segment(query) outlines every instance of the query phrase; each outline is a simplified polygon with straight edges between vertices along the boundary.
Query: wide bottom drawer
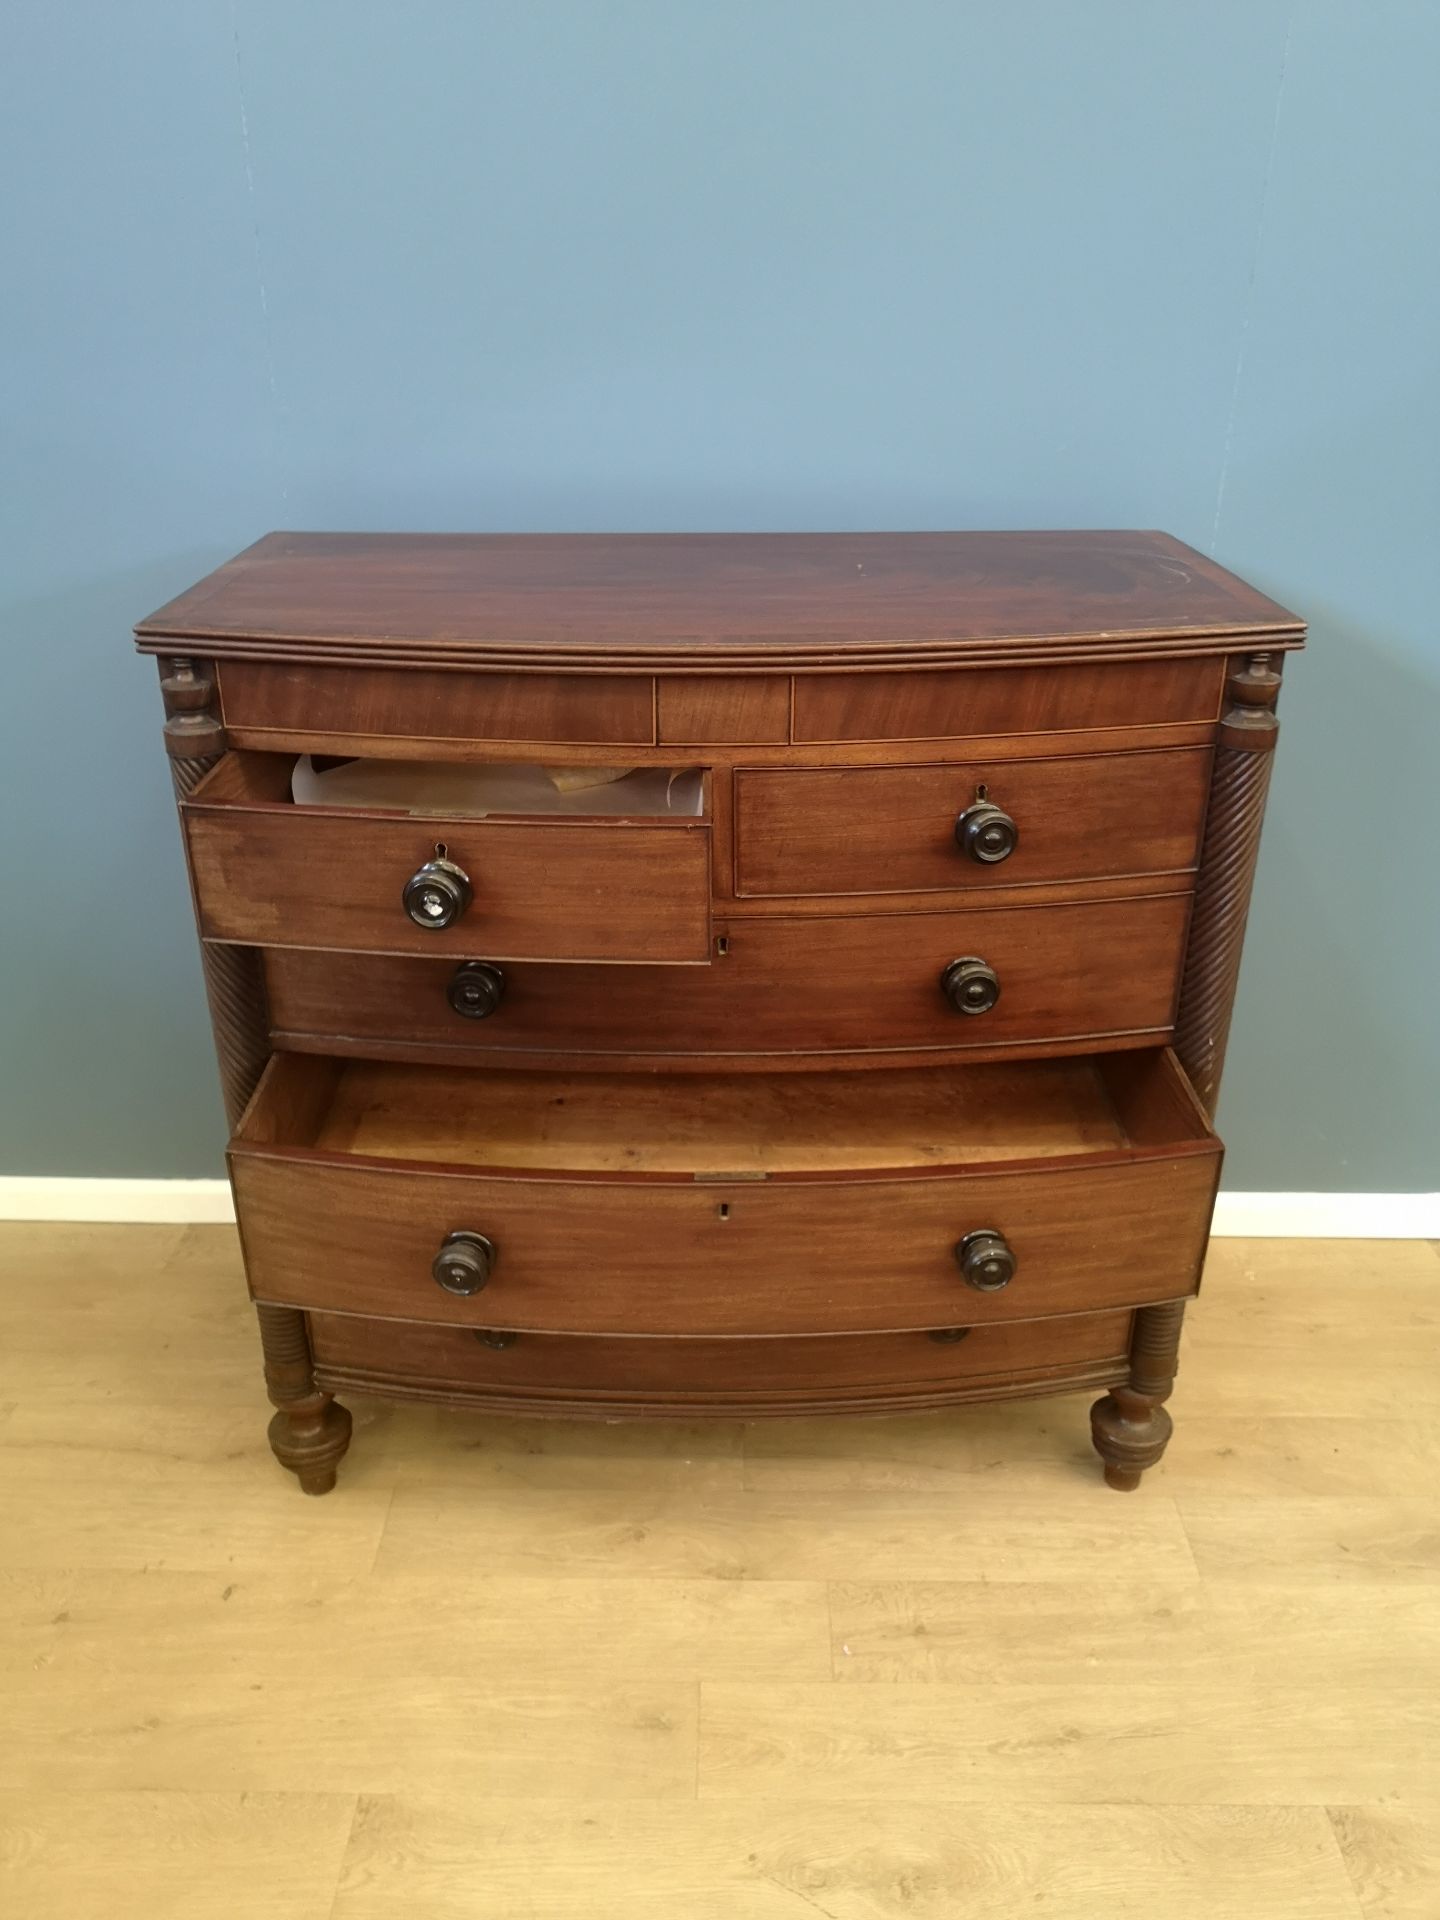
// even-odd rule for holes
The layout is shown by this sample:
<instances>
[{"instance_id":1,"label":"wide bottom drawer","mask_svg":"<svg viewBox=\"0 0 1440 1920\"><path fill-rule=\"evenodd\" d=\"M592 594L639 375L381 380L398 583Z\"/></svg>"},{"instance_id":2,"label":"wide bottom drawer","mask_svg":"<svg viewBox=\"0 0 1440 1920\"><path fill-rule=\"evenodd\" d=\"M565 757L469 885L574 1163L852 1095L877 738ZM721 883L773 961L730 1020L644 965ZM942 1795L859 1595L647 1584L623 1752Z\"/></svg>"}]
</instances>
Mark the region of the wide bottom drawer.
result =
<instances>
[{"instance_id":1,"label":"wide bottom drawer","mask_svg":"<svg viewBox=\"0 0 1440 1920\"><path fill-rule=\"evenodd\" d=\"M325 1386L415 1398L469 1400L496 1408L634 1415L707 1412L738 1417L848 1409L874 1411L1112 1384L1125 1376L1131 1315L1124 1311L924 1334L755 1339L664 1339L507 1335L470 1327L424 1326L321 1313L309 1316L318 1377Z\"/></svg>"},{"instance_id":2,"label":"wide bottom drawer","mask_svg":"<svg viewBox=\"0 0 1440 1920\"><path fill-rule=\"evenodd\" d=\"M731 1337L920 1331L1137 1306L1190 1294L1197 1284L1221 1152L1172 1054L1160 1052L1057 1061L812 1076L577 1076L415 1067L281 1055L271 1062L230 1150L249 1283L257 1299L319 1311L547 1333Z\"/></svg>"}]
</instances>

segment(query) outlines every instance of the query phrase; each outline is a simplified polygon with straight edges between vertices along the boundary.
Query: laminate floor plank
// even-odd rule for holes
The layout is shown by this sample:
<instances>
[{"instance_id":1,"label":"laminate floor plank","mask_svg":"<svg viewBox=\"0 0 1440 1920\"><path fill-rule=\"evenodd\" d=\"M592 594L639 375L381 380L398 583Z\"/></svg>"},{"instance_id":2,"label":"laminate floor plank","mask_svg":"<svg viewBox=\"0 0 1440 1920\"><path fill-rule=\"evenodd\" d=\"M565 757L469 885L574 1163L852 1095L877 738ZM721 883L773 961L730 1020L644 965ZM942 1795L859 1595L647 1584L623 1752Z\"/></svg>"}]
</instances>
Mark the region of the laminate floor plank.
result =
<instances>
[{"instance_id":1,"label":"laminate floor plank","mask_svg":"<svg viewBox=\"0 0 1440 1920\"><path fill-rule=\"evenodd\" d=\"M338 1875L355 1816L355 1797L307 1794L114 1791L89 1793L51 1792L24 1787L8 1791L0 1808L0 1881L11 1913L39 1920L219 1920L330 1920Z\"/></svg>"},{"instance_id":2,"label":"laminate floor plank","mask_svg":"<svg viewBox=\"0 0 1440 1920\"><path fill-rule=\"evenodd\" d=\"M1144 1801L1154 1804L1297 1806L1440 1794L1440 1694L1410 1687L1325 1689L1252 1688L1219 1669L1204 1687L1178 1680L1114 1690L1074 1686L964 1686L935 1683L886 1686L702 1684L699 1798L771 1798L799 1787L815 1799L913 1798L920 1792L998 1804L1010 1799L1070 1804Z\"/></svg>"},{"instance_id":3,"label":"laminate floor plank","mask_svg":"<svg viewBox=\"0 0 1440 1920\"><path fill-rule=\"evenodd\" d=\"M1045 1402L976 1407L960 1423L952 1412L902 1416L867 1422L863 1436L827 1420L758 1423L745 1439L744 1486L763 1493L837 1492L945 1493L959 1497L994 1484L1060 1499L1094 1477L1087 1416L1093 1393ZM1183 1371L1171 1404L1176 1428L1158 1475L1146 1485L1163 1485L1173 1496L1212 1494L1223 1487L1226 1499L1346 1496L1391 1498L1398 1486L1440 1482L1440 1420L1342 1414L1248 1416L1190 1412L1190 1384Z\"/></svg>"},{"instance_id":4,"label":"laminate floor plank","mask_svg":"<svg viewBox=\"0 0 1440 1920\"><path fill-rule=\"evenodd\" d=\"M1104 1490L1088 1443L1088 1395L875 1421L561 1423L355 1401L356 1438L334 1496L306 1501L269 1457L256 1331L231 1227L0 1226L0 1911L85 1919L450 1920L814 1920L1007 1920L1049 1911L1084 1920L1434 1920L1440 1913L1440 1255L1427 1243L1217 1242L1187 1324L1170 1454L1133 1497Z\"/></svg>"},{"instance_id":5,"label":"laminate floor plank","mask_svg":"<svg viewBox=\"0 0 1440 1920\"><path fill-rule=\"evenodd\" d=\"M830 1589L835 1678L842 1681L891 1683L929 1681L968 1687L1039 1684L1083 1689L1190 1684L1202 1693L1219 1673L1229 1682L1322 1692L1339 1688L1422 1688L1440 1693L1440 1607L1432 1590L1422 1585L1338 1584L1327 1588L1216 1584L1146 1585L1138 1575L1134 1581L1078 1587L1060 1583L1020 1585L999 1594L985 1582L834 1583Z\"/></svg>"},{"instance_id":6,"label":"laminate floor plank","mask_svg":"<svg viewBox=\"0 0 1440 1920\"><path fill-rule=\"evenodd\" d=\"M1420 1806L1392 1802L1383 1806L1333 1807L1330 1812L1333 1828L1365 1920L1434 1920L1440 1909L1440 1801Z\"/></svg>"},{"instance_id":7,"label":"laminate floor plank","mask_svg":"<svg viewBox=\"0 0 1440 1920\"><path fill-rule=\"evenodd\" d=\"M836 1805L797 1796L766 1804L711 1801L681 1806L552 1803L523 1807L460 1795L362 1799L335 1907L335 1920L470 1920L478 1913L552 1920L798 1920L950 1920L973 1913L991 1920L1033 1920L1041 1914L1091 1920L1361 1920L1325 1811L1313 1808L1070 1806L893 1800Z\"/></svg>"},{"instance_id":8,"label":"laminate floor plank","mask_svg":"<svg viewBox=\"0 0 1440 1920\"><path fill-rule=\"evenodd\" d=\"M854 1576L913 1578L977 1577L1003 1584L1051 1578L1086 1582L1115 1555L1132 1554L1152 1573L1194 1579L1194 1562L1173 1505L1160 1492L1146 1502L1119 1503L1094 1475L1088 1484L1070 1489L1064 1503L987 1488L942 1506L929 1496L872 1494L710 1495L694 1500L673 1492L644 1497L626 1492L485 1493L482 1489L402 1484L395 1491L375 1565L387 1573L423 1561L441 1578L466 1578L480 1573L748 1580L831 1580Z\"/></svg>"}]
</instances>

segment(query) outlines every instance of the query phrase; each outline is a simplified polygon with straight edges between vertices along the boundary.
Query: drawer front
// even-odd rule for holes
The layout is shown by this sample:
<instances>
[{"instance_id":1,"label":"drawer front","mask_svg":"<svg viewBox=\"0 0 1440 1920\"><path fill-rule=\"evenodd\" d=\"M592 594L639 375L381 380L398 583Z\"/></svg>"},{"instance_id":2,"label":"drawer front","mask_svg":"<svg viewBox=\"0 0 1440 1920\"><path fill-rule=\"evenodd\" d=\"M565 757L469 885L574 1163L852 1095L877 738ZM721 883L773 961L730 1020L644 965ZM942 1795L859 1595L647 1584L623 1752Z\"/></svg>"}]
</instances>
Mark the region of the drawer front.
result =
<instances>
[{"instance_id":1,"label":"drawer front","mask_svg":"<svg viewBox=\"0 0 1440 1920\"><path fill-rule=\"evenodd\" d=\"M521 674L272 665L226 660L217 667L226 727L247 744L263 745L268 733L322 742L327 735L440 740L628 744L650 744L654 738L654 684L649 676Z\"/></svg>"},{"instance_id":2,"label":"drawer front","mask_svg":"<svg viewBox=\"0 0 1440 1920\"><path fill-rule=\"evenodd\" d=\"M1186 1153L1021 1171L866 1179L711 1180L524 1178L452 1173L232 1149L232 1169L251 1290L257 1299L318 1310L532 1331L661 1335L819 1334L974 1325L1128 1306L1187 1295L1197 1283L1218 1170L1217 1145ZM437 1285L430 1267L448 1234L481 1233L496 1249L493 1274L481 1292L463 1299ZM1014 1251L1016 1274L1000 1291L982 1293L964 1281L954 1250L964 1235L986 1228L1002 1233Z\"/></svg>"},{"instance_id":3,"label":"drawer front","mask_svg":"<svg viewBox=\"0 0 1440 1920\"><path fill-rule=\"evenodd\" d=\"M240 808L192 802L183 809L201 931L205 938L263 945L393 953L601 961L705 962L709 956L709 831L705 821L652 823L555 821L540 823L394 817L278 806ZM415 925L401 903L405 883L442 848L470 879L474 900L455 924L441 929Z\"/></svg>"},{"instance_id":4,"label":"drawer front","mask_svg":"<svg viewBox=\"0 0 1440 1920\"><path fill-rule=\"evenodd\" d=\"M663 744L783 744L789 740L790 710L790 680L788 675L660 676L656 683L657 740Z\"/></svg>"},{"instance_id":5,"label":"drawer front","mask_svg":"<svg viewBox=\"0 0 1440 1920\"><path fill-rule=\"evenodd\" d=\"M890 915L733 920L720 928L729 950L706 968L502 966L503 995L496 1013L479 1020L456 1015L446 997L456 964L382 960L337 954L270 952L266 963L272 1024L288 1047L311 1047L327 1039L446 1049L493 1058L575 1053L683 1061L824 1058L836 1053L949 1052L1102 1038L1111 1034L1169 1030L1191 901L1185 894L1083 905ZM948 963L970 955L986 960L1000 981L1000 998L987 1013L956 1014L940 985ZM493 957L473 933L469 955Z\"/></svg>"},{"instance_id":6,"label":"drawer front","mask_svg":"<svg viewBox=\"0 0 1440 1920\"><path fill-rule=\"evenodd\" d=\"M794 740L799 743L940 738L1208 722L1218 717L1224 663L1220 655L1203 658L1048 667L1019 667L796 675L794 690Z\"/></svg>"},{"instance_id":7,"label":"drawer front","mask_svg":"<svg viewBox=\"0 0 1440 1920\"><path fill-rule=\"evenodd\" d=\"M888 768L739 771L736 776L736 886L741 895L832 895L960 889L1170 872L1194 867L1208 796L1211 752L1201 748L1099 756ZM987 847L982 836L989 827L999 844Z\"/></svg>"},{"instance_id":8,"label":"drawer front","mask_svg":"<svg viewBox=\"0 0 1440 1920\"><path fill-rule=\"evenodd\" d=\"M831 1404L884 1406L1034 1389L1036 1385L1106 1384L1125 1375L1131 1314L1120 1311L968 1329L961 1339L936 1340L927 1333L743 1340L516 1336L508 1346L487 1345L472 1328L438 1327L321 1313L310 1315L311 1343L322 1379L338 1385L365 1382L437 1397L474 1395L493 1402L533 1399L543 1406L559 1401L601 1411L802 1413Z\"/></svg>"}]
</instances>

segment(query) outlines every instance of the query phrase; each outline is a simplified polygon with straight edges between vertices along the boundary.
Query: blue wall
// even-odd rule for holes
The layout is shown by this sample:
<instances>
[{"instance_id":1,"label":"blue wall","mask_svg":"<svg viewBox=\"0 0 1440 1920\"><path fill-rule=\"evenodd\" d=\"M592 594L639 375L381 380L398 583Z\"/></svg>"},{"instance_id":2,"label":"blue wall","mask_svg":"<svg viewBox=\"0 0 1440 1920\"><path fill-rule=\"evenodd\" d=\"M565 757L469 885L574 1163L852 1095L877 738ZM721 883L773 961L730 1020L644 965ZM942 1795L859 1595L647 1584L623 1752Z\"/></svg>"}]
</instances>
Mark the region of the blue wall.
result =
<instances>
[{"instance_id":1,"label":"blue wall","mask_svg":"<svg viewBox=\"0 0 1440 1920\"><path fill-rule=\"evenodd\" d=\"M1422 1188L1437 1185L1437 788L1440 252L1436 247L1440 9L1424 0L1049 0L725 0L233 0L11 0L3 80L5 328L0 915L0 1170L184 1175L215 1171L222 1136L150 667L128 652L131 621L268 527L550 529L1161 525L1214 554L1313 620L1313 646L1287 677L1284 735L1222 1120L1237 1188Z\"/></svg>"}]
</instances>

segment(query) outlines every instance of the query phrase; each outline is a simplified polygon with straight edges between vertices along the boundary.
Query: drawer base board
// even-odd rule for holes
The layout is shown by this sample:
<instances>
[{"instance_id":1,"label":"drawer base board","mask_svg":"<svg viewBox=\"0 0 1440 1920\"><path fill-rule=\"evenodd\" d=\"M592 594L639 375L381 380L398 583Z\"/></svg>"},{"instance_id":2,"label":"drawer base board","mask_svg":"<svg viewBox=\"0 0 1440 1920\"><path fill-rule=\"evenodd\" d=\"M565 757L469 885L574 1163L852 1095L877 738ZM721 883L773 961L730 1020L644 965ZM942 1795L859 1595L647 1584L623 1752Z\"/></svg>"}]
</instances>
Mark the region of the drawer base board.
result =
<instances>
[{"instance_id":1,"label":"drawer base board","mask_svg":"<svg viewBox=\"0 0 1440 1920\"><path fill-rule=\"evenodd\" d=\"M876 1391L820 1389L787 1395L694 1393L669 1396L578 1392L572 1387L547 1391L533 1387L521 1392L432 1379L404 1378L316 1364L315 1383L327 1393L362 1394L382 1399L435 1403L487 1413L606 1420L680 1419L710 1416L741 1420L845 1414L874 1416L935 1410L959 1404L1042 1397L1109 1388L1125 1383L1129 1361L1123 1358L1082 1368L1054 1369L964 1381L939 1387L930 1381L912 1391L899 1391L892 1385Z\"/></svg>"}]
</instances>

